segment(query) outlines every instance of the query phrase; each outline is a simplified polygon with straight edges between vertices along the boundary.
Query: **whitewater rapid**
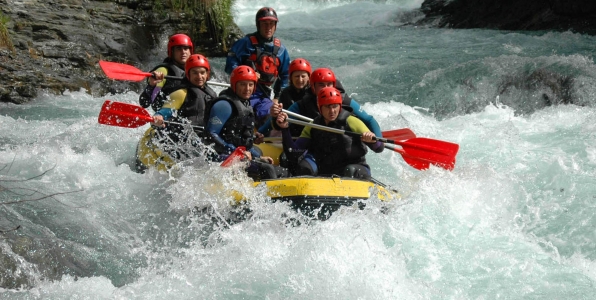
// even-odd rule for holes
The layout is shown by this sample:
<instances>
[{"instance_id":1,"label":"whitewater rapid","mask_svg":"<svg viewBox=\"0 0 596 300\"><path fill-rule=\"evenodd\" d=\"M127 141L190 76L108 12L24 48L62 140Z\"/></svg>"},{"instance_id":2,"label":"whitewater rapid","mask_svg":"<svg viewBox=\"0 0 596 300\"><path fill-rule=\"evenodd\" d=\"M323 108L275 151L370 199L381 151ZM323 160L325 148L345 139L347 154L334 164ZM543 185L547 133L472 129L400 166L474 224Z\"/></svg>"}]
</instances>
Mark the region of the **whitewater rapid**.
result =
<instances>
[{"instance_id":1,"label":"whitewater rapid","mask_svg":"<svg viewBox=\"0 0 596 300\"><path fill-rule=\"evenodd\" d=\"M130 129L97 124L100 107L106 99L136 104L139 96L133 92L98 97L79 91L70 91L58 96L46 94L25 105L0 104L0 193L3 201L54 196L38 201L2 206L0 224L4 229L22 226L11 234L18 244L0 240L0 251L19 263L6 271L30 285L29 289L2 289L1 296L7 299L315 299L590 299L595 297L595 215L596 185L595 67L592 53L595 37L565 32L513 32L397 27L421 1L236 1L236 21L246 33L254 31L254 12L268 4L280 11L278 35L294 57L306 57L316 66L330 66L365 110L377 119L383 130L409 127L419 136L454 142L461 146L453 172L434 167L424 172L410 168L396 152L367 155L375 178L401 191L404 199L387 204L370 198L364 210L346 206L325 222L307 219L283 203L270 203L263 188L251 188L250 181L238 168L226 169L197 162L187 164L171 173L148 172L142 175L134 171L135 146L146 127ZM251 195L250 215L236 222L231 219L238 211L219 184L239 189ZM220 81L225 81L222 58L210 58ZM570 94L571 104L557 103Z\"/></svg>"}]
</instances>

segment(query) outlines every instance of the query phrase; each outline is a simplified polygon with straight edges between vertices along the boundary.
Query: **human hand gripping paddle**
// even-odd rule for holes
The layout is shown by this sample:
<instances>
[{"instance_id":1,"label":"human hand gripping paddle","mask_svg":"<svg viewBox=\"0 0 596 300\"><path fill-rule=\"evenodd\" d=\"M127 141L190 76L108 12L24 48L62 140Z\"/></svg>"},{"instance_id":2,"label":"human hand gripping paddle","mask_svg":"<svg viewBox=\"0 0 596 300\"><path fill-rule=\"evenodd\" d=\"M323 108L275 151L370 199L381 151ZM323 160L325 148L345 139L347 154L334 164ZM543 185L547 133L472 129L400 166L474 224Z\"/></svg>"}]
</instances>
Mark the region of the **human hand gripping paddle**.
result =
<instances>
[{"instance_id":1,"label":"human hand gripping paddle","mask_svg":"<svg viewBox=\"0 0 596 300\"><path fill-rule=\"evenodd\" d=\"M393 139L375 137L375 139L385 143L396 144L403 148L395 148L391 147L390 149L401 154L405 161L411 166L419 170L429 169L431 163L447 170L453 170L455 163L455 157L459 149L459 145L453 143L437 140L425 138L419 138L415 137L400 141ZM310 127L326 131L340 134L344 134L360 138L362 134L324 126L310 123L288 118L288 122ZM303 119L307 118L298 114ZM385 137L385 132L382 133Z\"/></svg>"},{"instance_id":2,"label":"human hand gripping paddle","mask_svg":"<svg viewBox=\"0 0 596 300\"><path fill-rule=\"evenodd\" d=\"M100 67L108 78L116 80L124 80L137 82L149 77L153 76L153 74L149 72L145 72L131 65L100 60L99 63ZM210 81L206 82L211 85L229 87L229 84ZM184 77L168 76L164 76L165 79L169 79L182 80Z\"/></svg>"}]
</instances>

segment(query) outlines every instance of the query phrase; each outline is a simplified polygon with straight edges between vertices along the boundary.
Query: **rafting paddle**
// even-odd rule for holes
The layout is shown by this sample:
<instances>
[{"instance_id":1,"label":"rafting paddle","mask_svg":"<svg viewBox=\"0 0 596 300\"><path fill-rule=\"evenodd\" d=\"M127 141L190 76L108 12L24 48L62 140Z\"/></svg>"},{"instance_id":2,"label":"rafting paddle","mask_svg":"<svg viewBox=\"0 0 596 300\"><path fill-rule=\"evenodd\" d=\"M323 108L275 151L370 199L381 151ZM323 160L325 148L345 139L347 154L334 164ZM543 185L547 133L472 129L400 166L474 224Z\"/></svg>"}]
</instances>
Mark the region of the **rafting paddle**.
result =
<instances>
[{"instance_id":1,"label":"rafting paddle","mask_svg":"<svg viewBox=\"0 0 596 300\"><path fill-rule=\"evenodd\" d=\"M239 146L225 159L221 164L222 167L226 167L230 166L236 161L241 159L245 157L244 153L247 149L243 146Z\"/></svg>"},{"instance_id":2,"label":"rafting paddle","mask_svg":"<svg viewBox=\"0 0 596 300\"><path fill-rule=\"evenodd\" d=\"M153 122L153 117L143 107L126 103L106 100L102 106L98 119L99 124L129 128L136 128L144 125ZM180 125L190 125L182 123L168 121L164 121L164 123ZM203 130L204 128L200 126L193 126L191 127Z\"/></svg>"},{"instance_id":3,"label":"rafting paddle","mask_svg":"<svg viewBox=\"0 0 596 300\"><path fill-rule=\"evenodd\" d=\"M416 136L413 131L408 128L404 128L402 129L398 129L394 130L384 131L382 133L383 138L386 138L396 140L405 140L409 139L416 138ZM284 109L281 110L290 116L309 122L311 122L314 120L310 118Z\"/></svg>"},{"instance_id":4,"label":"rafting paddle","mask_svg":"<svg viewBox=\"0 0 596 300\"><path fill-rule=\"evenodd\" d=\"M100 60L99 63L100 67L108 78L116 80L124 80L137 82L149 77L153 76L153 74L149 72L145 72L131 65L119 63ZM210 81L206 83L217 86L229 87L230 85L225 83L221 83ZM163 78L168 79L182 80L184 77L169 76L167 75Z\"/></svg>"},{"instance_id":5,"label":"rafting paddle","mask_svg":"<svg viewBox=\"0 0 596 300\"><path fill-rule=\"evenodd\" d=\"M374 137L380 141L386 143L401 145L402 149L391 149L403 155L404 161L414 168L421 170L427 169L432 164L448 170L453 170L455 163L455 157L459 149L459 145L453 143L425 138L414 138L402 141L378 137ZM355 137L361 137L362 134L310 123L288 118L288 122L310 127L330 132L349 135Z\"/></svg>"},{"instance_id":6,"label":"rafting paddle","mask_svg":"<svg viewBox=\"0 0 596 300\"><path fill-rule=\"evenodd\" d=\"M385 138L395 140L407 140L411 139L416 138L416 136L414 132L408 128L404 128L400 129L396 129L394 130L384 131L382 133L382 137Z\"/></svg>"},{"instance_id":7,"label":"rafting paddle","mask_svg":"<svg viewBox=\"0 0 596 300\"><path fill-rule=\"evenodd\" d=\"M453 169L455 162L454 158L456 153L452 155L438 155L431 153L424 154L420 157L414 155L413 151L407 152L403 149L390 144L386 144L385 147L402 155L402 157L408 164L417 169L421 170L429 168L430 164L435 164L443 166L446 166L446 169L451 170ZM391 140L408 140L417 138L415 134L408 128L402 128L404 129L399 129L382 132L384 138ZM287 114L296 118L311 122L312 119L290 111L282 110ZM430 154L431 158L427 158ZM417 141L421 141L419 138Z\"/></svg>"}]
</instances>

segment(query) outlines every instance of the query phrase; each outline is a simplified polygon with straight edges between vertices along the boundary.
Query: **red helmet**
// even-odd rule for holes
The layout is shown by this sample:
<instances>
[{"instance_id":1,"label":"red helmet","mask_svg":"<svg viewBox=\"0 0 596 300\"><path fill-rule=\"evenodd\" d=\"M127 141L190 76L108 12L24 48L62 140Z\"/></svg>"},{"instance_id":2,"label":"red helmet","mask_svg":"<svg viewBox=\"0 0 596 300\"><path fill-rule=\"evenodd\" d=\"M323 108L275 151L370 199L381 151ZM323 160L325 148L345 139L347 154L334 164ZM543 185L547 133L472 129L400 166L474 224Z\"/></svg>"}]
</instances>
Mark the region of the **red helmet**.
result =
<instances>
[{"instance_id":1,"label":"red helmet","mask_svg":"<svg viewBox=\"0 0 596 300\"><path fill-rule=\"evenodd\" d=\"M189 70L196 67L202 67L206 69L209 77L210 71L210 66L209 62L205 56L198 54L192 54L188 59L185 64L185 73L187 78L190 79L189 74Z\"/></svg>"},{"instance_id":2,"label":"red helmet","mask_svg":"<svg viewBox=\"0 0 596 300\"><path fill-rule=\"evenodd\" d=\"M230 79L230 84L233 92L237 91L236 90L236 83L240 81L253 81L257 84L257 77L256 73L251 67L243 65L237 67L232 71Z\"/></svg>"},{"instance_id":3,"label":"red helmet","mask_svg":"<svg viewBox=\"0 0 596 300\"><path fill-rule=\"evenodd\" d=\"M326 87L322 89L318 92L317 99L317 105L320 111L321 106L325 105L334 104L339 104L341 105L343 101L343 97L341 93L334 87Z\"/></svg>"},{"instance_id":4,"label":"red helmet","mask_svg":"<svg viewBox=\"0 0 596 300\"><path fill-rule=\"evenodd\" d=\"M276 11L273 8L269 7L262 7L257 13L255 18L257 29L259 28L259 21L266 20L272 20L278 23L278 19Z\"/></svg>"},{"instance_id":5,"label":"red helmet","mask_svg":"<svg viewBox=\"0 0 596 300\"><path fill-rule=\"evenodd\" d=\"M190 37L185 34L176 34L172 36L171 36L168 42L167 48L168 50L168 57L171 57L173 52L173 47L180 46L187 46L191 48L191 53L194 52L194 47Z\"/></svg>"},{"instance_id":6,"label":"red helmet","mask_svg":"<svg viewBox=\"0 0 596 300\"><path fill-rule=\"evenodd\" d=\"M330 69L326 68L318 68L320 69L316 69L311 75L310 78L310 82L312 90L314 93L316 83L321 82L331 82L333 83L333 87L336 87L336 79L334 73Z\"/></svg>"},{"instance_id":7,"label":"red helmet","mask_svg":"<svg viewBox=\"0 0 596 300\"><path fill-rule=\"evenodd\" d=\"M294 71L303 71L307 72L310 77L312 70L310 63L305 59L301 58L297 58L292 61L289 66L289 73L290 77L291 75Z\"/></svg>"}]
</instances>

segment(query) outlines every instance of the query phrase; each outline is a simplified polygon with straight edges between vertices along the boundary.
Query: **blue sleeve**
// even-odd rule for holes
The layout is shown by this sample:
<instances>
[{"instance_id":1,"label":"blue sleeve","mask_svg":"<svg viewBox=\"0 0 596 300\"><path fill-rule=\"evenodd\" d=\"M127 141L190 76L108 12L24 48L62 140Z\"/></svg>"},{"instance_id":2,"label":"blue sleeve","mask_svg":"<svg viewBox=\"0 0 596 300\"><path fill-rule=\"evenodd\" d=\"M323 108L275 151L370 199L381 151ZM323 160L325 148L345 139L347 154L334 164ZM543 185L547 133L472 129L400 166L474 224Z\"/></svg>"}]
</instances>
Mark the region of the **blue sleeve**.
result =
<instances>
[{"instance_id":1,"label":"blue sleeve","mask_svg":"<svg viewBox=\"0 0 596 300\"><path fill-rule=\"evenodd\" d=\"M164 120L166 120L166 121L172 118L173 113L173 109L169 108L161 108L157 113L156 111L156 115L160 115L163 116Z\"/></svg>"},{"instance_id":2,"label":"blue sleeve","mask_svg":"<svg viewBox=\"0 0 596 300\"><path fill-rule=\"evenodd\" d=\"M232 114L232 106L226 101L219 101L215 103L211 109L210 115L206 126L206 130L208 134L212 137L215 143L220 145L224 147L230 153L235 150L236 147L232 144L228 143L221 138L220 134L225 124Z\"/></svg>"},{"instance_id":3,"label":"blue sleeve","mask_svg":"<svg viewBox=\"0 0 596 300\"><path fill-rule=\"evenodd\" d=\"M265 119L269 115L270 109L273 104L272 100L263 93L259 91L252 94L250 100L250 104L253 108L257 119L260 120Z\"/></svg>"},{"instance_id":4,"label":"blue sleeve","mask_svg":"<svg viewBox=\"0 0 596 300\"><path fill-rule=\"evenodd\" d=\"M294 113L300 114L300 108L298 102L294 102L287 110Z\"/></svg>"},{"instance_id":5,"label":"blue sleeve","mask_svg":"<svg viewBox=\"0 0 596 300\"><path fill-rule=\"evenodd\" d=\"M258 147L251 147L248 151L250 152L253 158L259 158L261 156L259 150L255 149Z\"/></svg>"},{"instance_id":6,"label":"blue sleeve","mask_svg":"<svg viewBox=\"0 0 596 300\"><path fill-rule=\"evenodd\" d=\"M384 148L384 143L380 142L381 141L376 141L376 142L372 144L364 143L366 145L372 150L376 153L379 153L383 151L385 147Z\"/></svg>"},{"instance_id":7,"label":"blue sleeve","mask_svg":"<svg viewBox=\"0 0 596 300\"><path fill-rule=\"evenodd\" d=\"M290 56L286 48L282 45L281 49L280 50L281 54L278 56L280 60L280 65L278 68L279 77L281 81L281 91L289 86L289 74Z\"/></svg>"},{"instance_id":8,"label":"blue sleeve","mask_svg":"<svg viewBox=\"0 0 596 300\"><path fill-rule=\"evenodd\" d=\"M378 137L382 137L382 134L380 126L373 116L366 113L354 99L351 99L350 104L350 106L353 110L353 114L358 118L363 121L364 124Z\"/></svg>"},{"instance_id":9,"label":"blue sleeve","mask_svg":"<svg viewBox=\"0 0 596 300\"><path fill-rule=\"evenodd\" d=\"M273 128L272 121L273 123L273 121L270 115L266 120L264 124L258 129L258 132L266 136Z\"/></svg>"},{"instance_id":10,"label":"blue sleeve","mask_svg":"<svg viewBox=\"0 0 596 300\"><path fill-rule=\"evenodd\" d=\"M251 43L249 37L245 36L234 43L227 56L226 60L225 73L230 74L237 67L242 64L243 61L250 56L250 53L255 51L255 50Z\"/></svg>"}]
</instances>

